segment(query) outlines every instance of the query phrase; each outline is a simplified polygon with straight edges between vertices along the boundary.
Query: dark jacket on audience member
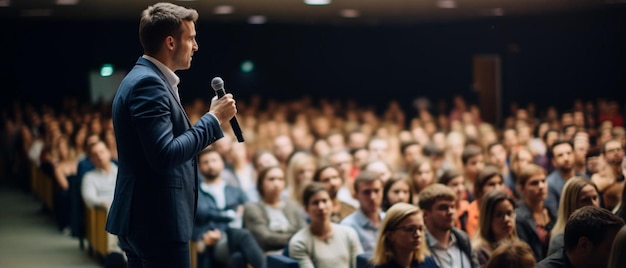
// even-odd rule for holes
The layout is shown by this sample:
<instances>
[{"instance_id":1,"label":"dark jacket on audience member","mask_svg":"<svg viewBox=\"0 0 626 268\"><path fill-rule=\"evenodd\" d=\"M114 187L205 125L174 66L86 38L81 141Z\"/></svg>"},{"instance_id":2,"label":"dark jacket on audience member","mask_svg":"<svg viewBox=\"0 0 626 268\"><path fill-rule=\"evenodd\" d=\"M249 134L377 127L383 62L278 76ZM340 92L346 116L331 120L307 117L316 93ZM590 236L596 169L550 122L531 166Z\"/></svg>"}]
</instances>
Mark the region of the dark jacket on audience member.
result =
<instances>
[{"instance_id":1,"label":"dark jacket on audience member","mask_svg":"<svg viewBox=\"0 0 626 268\"><path fill-rule=\"evenodd\" d=\"M225 211L230 210L237 210L238 205L243 205L247 202L247 198L244 192L240 189L226 184L224 189L225 193L225 207L223 210L218 208L214 198L208 193L199 188L197 211L193 227L192 240L197 241L202 239L202 235L209 230L219 229L220 231L225 232L233 218L225 214Z\"/></svg>"},{"instance_id":2,"label":"dark jacket on audience member","mask_svg":"<svg viewBox=\"0 0 626 268\"><path fill-rule=\"evenodd\" d=\"M537 261L539 261L546 257L546 254L548 249L549 241L544 246L539 239L539 236L537 232L537 227L530 209L525 203L521 202L517 204L516 213L516 229L519 239L529 244L534 254ZM550 232L553 227L557 217L557 212L546 206L550 219L550 223L545 228L548 232L548 240L550 237Z\"/></svg>"}]
</instances>

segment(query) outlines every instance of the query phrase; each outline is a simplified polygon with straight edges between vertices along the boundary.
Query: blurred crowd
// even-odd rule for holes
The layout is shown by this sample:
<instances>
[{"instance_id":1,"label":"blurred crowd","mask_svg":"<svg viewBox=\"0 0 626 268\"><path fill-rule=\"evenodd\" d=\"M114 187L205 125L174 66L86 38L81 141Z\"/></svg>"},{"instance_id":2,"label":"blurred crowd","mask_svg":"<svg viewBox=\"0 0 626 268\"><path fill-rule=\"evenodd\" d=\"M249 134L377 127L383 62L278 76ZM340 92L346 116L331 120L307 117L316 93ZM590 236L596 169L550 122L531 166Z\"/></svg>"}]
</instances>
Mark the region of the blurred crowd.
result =
<instances>
[{"instance_id":1,"label":"blurred crowd","mask_svg":"<svg viewBox=\"0 0 626 268\"><path fill-rule=\"evenodd\" d=\"M480 267L494 265L512 251L526 252L525 258L544 265L558 257L573 263L582 256L595 267L607 267L611 250L597 248L607 235L613 240L626 218L624 187L626 134L620 102L608 99L576 100L569 109L559 111L554 106L538 111L534 104L510 106L500 125L487 122L481 117L480 108L459 96L451 97L449 106L435 105L423 98L409 109L392 100L382 111L350 101L304 98L280 102L255 96L247 100L237 100L238 116L246 141L238 144L226 122L222 126L226 135L199 155L198 171L201 175L194 241L197 247L198 267L210 267L211 263L236 263L237 257L252 265L263 254L282 254L297 261L301 267L326 267L334 262L355 267L355 254L372 253L372 263L379 266L391 262L400 264L403 239L414 238L410 252L416 263L435 265L426 267ZM89 105L67 97L59 107L18 102L2 109L2 176L29 192L31 162L53 179L55 191L55 218L60 231L68 234L71 178L77 178L85 205L107 207L114 193L117 151L109 104ZM206 249L219 249L225 233L257 242L259 251L250 250L231 241L226 256ZM595 233L575 232L576 210L581 217L599 217L603 227ZM184 106L192 125L208 110L208 101L198 99ZM589 243L599 251L581 253L581 237L598 236ZM328 226L344 235L328 240ZM457 246L462 255L450 258L450 248ZM324 246L309 241L331 241L336 244ZM405 232L404 238L393 236L396 229ZM601 211L579 209L587 206L601 208ZM83 161L92 162L89 167L78 165ZM583 229L593 232L593 226Z\"/></svg>"}]
</instances>

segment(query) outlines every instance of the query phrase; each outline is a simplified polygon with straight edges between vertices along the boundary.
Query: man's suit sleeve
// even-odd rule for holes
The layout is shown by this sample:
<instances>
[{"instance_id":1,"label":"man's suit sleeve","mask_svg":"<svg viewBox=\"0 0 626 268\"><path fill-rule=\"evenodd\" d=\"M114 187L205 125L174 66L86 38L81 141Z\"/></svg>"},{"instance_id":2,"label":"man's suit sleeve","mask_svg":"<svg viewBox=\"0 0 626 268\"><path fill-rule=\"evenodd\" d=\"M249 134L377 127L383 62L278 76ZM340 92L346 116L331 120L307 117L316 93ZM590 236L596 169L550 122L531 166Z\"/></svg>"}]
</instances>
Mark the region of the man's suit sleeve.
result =
<instances>
[{"instance_id":1,"label":"man's suit sleeve","mask_svg":"<svg viewBox=\"0 0 626 268\"><path fill-rule=\"evenodd\" d=\"M132 120L141 142L144 153L152 166L156 169L163 169L177 166L193 158L203 149L211 143L224 136L219 124L213 115L204 115L194 126L175 138L171 121L172 109L177 104L168 89L158 77L147 76L138 81L129 98L129 110Z\"/></svg>"}]
</instances>

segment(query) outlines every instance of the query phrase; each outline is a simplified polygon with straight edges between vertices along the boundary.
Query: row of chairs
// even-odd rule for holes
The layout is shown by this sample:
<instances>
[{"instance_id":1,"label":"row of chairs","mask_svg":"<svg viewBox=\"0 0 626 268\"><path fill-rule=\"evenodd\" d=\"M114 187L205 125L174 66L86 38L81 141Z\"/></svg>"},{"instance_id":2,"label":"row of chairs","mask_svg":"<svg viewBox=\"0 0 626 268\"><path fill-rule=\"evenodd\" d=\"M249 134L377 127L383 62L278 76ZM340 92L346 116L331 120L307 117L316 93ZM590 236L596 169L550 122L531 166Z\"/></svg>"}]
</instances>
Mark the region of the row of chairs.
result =
<instances>
[{"instance_id":1,"label":"row of chairs","mask_svg":"<svg viewBox=\"0 0 626 268\"><path fill-rule=\"evenodd\" d=\"M267 256L267 267L278 268L299 268L299 265L296 260L282 254L272 254ZM363 253L358 255L356 259L357 263L357 268L369 268L373 267L369 261L373 255L370 253Z\"/></svg>"},{"instance_id":2,"label":"row of chairs","mask_svg":"<svg viewBox=\"0 0 626 268\"><path fill-rule=\"evenodd\" d=\"M54 212L54 185L53 178L43 172L41 168L35 163L30 163L30 171L31 189L36 198L38 198L42 203L47 211Z\"/></svg>"},{"instance_id":3,"label":"row of chairs","mask_svg":"<svg viewBox=\"0 0 626 268\"><path fill-rule=\"evenodd\" d=\"M72 176L68 179L70 183L70 189L71 207L66 209L70 210L70 224L72 236L79 238L79 245L80 249L84 249L84 241L86 240L89 246L88 252L91 256L102 260L108 253L108 236L105 230L106 219L108 214L107 210L101 207L89 208L85 206L80 193L80 183L76 176ZM31 190L37 199L41 201L45 210L52 213L57 209L62 209L54 207L55 189L54 180L47 174L35 163L30 162L30 175Z\"/></svg>"}]
</instances>

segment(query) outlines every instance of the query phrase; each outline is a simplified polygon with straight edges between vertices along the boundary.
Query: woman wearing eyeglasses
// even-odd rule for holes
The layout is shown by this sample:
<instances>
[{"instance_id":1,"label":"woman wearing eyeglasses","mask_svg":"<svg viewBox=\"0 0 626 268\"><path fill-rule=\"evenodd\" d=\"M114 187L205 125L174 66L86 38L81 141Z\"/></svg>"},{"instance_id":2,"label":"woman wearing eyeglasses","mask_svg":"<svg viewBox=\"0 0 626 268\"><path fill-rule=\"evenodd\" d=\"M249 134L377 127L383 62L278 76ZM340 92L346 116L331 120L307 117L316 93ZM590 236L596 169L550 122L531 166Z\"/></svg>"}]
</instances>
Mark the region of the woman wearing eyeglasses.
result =
<instances>
[{"instance_id":1,"label":"woman wearing eyeglasses","mask_svg":"<svg viewBox=\"0 0 626 268\"><path fill-rule=\"evenodd\" d=\"M425 231L425 227L422 213L419 208L413 205L405 203L396 203L387 210L385 218L382 222L371 262L377 268L411 268L438 267L436 263L431 257L426 244Z\"/></svg>"}]
</instances>

